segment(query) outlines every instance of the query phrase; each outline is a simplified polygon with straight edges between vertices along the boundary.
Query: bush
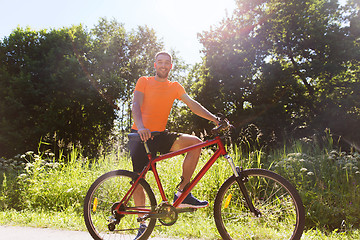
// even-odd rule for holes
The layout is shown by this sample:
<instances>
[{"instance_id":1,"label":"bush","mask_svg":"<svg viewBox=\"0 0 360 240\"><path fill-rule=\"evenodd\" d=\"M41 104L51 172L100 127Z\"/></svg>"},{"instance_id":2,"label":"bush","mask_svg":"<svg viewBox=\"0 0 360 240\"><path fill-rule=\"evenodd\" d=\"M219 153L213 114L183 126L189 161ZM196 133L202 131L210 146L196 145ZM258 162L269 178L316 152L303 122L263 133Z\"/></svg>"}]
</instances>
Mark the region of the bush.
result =
<instances>
[{"instance_id":1,"label":"bush","mask_svg":"<svg viewBox=\"0 0 360 240\"><path fill-rule=\"evenodd\" d=\"M317 227L324 228L331 230L360 227L360 190L359 186L360 182L360 154L356 152L348 153L335 150L329 150L325 148L321 151L312 152L311 154L302 152L297 152L286 154L277 162L273 165L273 169L295 184L303 200L307 215L306 218L306 226L309 228Z\"/></svg>"},{"instance_id":2,"label":"bush","mask_svg":"<svg viewBox=\"0 0 360 240\"><path fill-rule=\"evenodd\" d=\"M332 146L320 148L314 147L306 148L304 142L295 142L291 148L267 155L259 149L245 155L241 153L241 149L235 147L230 152L237 164L246 168L265 168L270 169L280 174L292 182L299 191L306 209L306 225L307 229L316 228L321 228L328 231L339 230L345 230L360 227L360 194L359 190L360 176L360 154L355 152L347 153L337 150L329 150ZM12 171L16 175L12 175L8 172L4 173L0 186L0 209L9 209L51 212L59 212L66 211L73 212L80 216L82 212L83 199L92 182L102 174L111 170L120 169L132 170L130 160L126 153L111 153L96 160L91 161L80 154L77 150L73 149L72 153L66 157L59 155L60 159L55 159L54 154L48 152L36 154L32 152L28 152L16 160L19 164L14 167ZM212 218L212 213L213 200L220 186L231 174L225 159L219 159L194 189L194 194L210 201L210 207L203 210L203 214L208 218ZM180 180L182 160L181 156L158 164L158 169L166 195L171 201L176 186ZM202 156L196 171L200 169L213 152L210 148L202 151ZM149 173L146 180L154 187L155 194L159 195L153 174ZM9 159L7 165L12 166ZM23 166L20 171L18 166Z\"/></svg>"},{"instance_id":3,"label":"bush","mask_svg":"<svg viewBox=\"0 0 360 240\"><path fill-rule=\"evenodd\" d=\"M48 152L37 154L31 151L21 156L25 163L16 177L7 178L6 175L11 175L10 172L4 173L0 195L1 204L0 209L32 210L47 211L63 211L67 209L72 209L79 213L83 212L82 211L83 200L88 189L93 181L100 175L106 171L114 168L114 162L106 162L110 159L101 158L96 162L92 162L82 156L75 148L68 157L61 157L56 160L53 153Z\"/></svg>"}]
</instances>

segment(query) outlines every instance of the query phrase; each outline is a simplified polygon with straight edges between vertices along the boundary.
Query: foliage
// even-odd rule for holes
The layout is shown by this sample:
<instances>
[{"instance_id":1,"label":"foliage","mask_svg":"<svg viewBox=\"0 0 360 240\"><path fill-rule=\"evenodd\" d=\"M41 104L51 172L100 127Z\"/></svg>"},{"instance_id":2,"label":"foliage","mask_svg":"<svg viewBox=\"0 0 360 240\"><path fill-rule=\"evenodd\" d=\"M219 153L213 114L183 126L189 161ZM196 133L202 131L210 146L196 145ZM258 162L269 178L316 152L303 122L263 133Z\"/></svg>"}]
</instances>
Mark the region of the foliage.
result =
<instances>
[{"instance_id":1,"label":"foliage","mask_svg":"<svg viewBox=\"0 0 360 240\"><path fill-rule=\"evenodd\" d=\"M291 181L296 186L300 193L306 209L306 226L309 231L304 236L314 236L318 239L327 239L324 234L333 232L334 238L329 239L340 239L350 237L353 228L359 228L360 211L359 200L360 162L360 155L356 152L348 154L333 148L332 138L329 136L327 146L323 147L308 141L294 141L292 145L283 149L275 151L270 155L258 150L250 152L246 155L237 147L228 150L238 165L247 168L264 168L274 170ZM51 215L54 220L57 211L62 219L68 219L69 227L73 228L74 221L80 225L74 228L84 229L83 223L79 220L82 213L83 198L92 182L103 173L116 169L131 169L129 156L125 153L114 152L94 160L90 160L82 156L78 149L73 148L71 154L67 156L62 155L61 159L55 159L55 155L50 152L28 152L20 157L27 164L21 164L22 170L15 176L6 172L0 186L0 210L5 210L12 216L7 216L8 221L15 218L13 211L24 212L18 216L32 216L37 219L35 212ZM223 182L231 175L231 171L227 164L225 159L219 159L193 190L194 194L210 201L210 206L193 214L180 215L179 222L171 228L156 228L156 235L174 234L183 237L202 237L213 239L218 237L212 217L213 213L212 207L217 191ZM182 157L175 157L157 165L167 197L171 200L177 184L180 180ZM206 160L214 153L211 148L203 150L197 171L204 165ZM156 185L156 180L150 172L147 178L152 187ZM189 228L190 223L202 222L201 228L193 227ZM159 192L153 189L159 200ZM45 226L49 226L50 222L44 222ZM65 212L70 216L62 216ZM60 227L68 227L62 223ZM318 229L322 231L315 231L310 229ZM23 221L30 221L26 217ZM171 171L175 174L166 174ZM334 236L338 234L339 238Z\"/></svg>"},{"instance_id":2,"label":"foliage","mask_svg":"<svg viewBox=\"0 0 360 240\"><path fill-rule=\"evenodd\" d=\"M2 118L1 125L1 139L0 144L1 154L6 156L37 147L33 144L38 142L41 137L50 134L64 140L66 143L78 141L81 129L83 144L90 144L90 139L97 141L91 136L95 133L100 141L109 129L106 127L108 120L104 118L104 113L89 119L88 114L93 109L86 109L92 105L87 103L91 100L97 103L93 108L100 108L106 114L111 109L104 107L95 90L91 86L82 71L73 52L72 43L68 33L68 29L55 30L48 33L44 31L36 32L29 29L24 30L19 28L1 43L1 65L3 66L1 74L1 104L0 109ZM76 32L79 48L86 49L88 38L81 26L72 29ZM100 123L104 125L103 130L94 131Z\"/></svg>"},{"instance_id":3,"label":"foliage","mask_svg":"<svg viewBox=\"0 0 360 240\"><path fill-rule=\"evenodd\" d=\"M114 162L110 162L102 158L98 159L97 162L92 162L83 157L77 148L73 148L70 154L66 156L59 154L60 158L56 159L55 154L49 151L36 153L30 151L22 155L21 158L25 163L22 168L14 178L13 174L8 181L7 176L10 172L4 172L3 186L1 190L2 202L1 209L10 209L23 210L30 209L42 211L73 211L79 214L82 210L83 199L86 193L87 189L96 178L96 177L107 171L114 169Z\"/></svg>"},{"instance_id":4,"label":"foliage","mask_svg":"<svg viewBox=\"0 0 360 240\"><path fill-rule=\"evenodd\" d=\"M261 138L257 138L259 149L281 143L286 139L308 136L328 128L351 144L360 142L359 135L351 130L360 123L360 94L359 35L359 1L349 1L343 6L332 0L292 0L288 1L270 0L244 1L236 0L237 9L216 26L198 35L203 47L203 62L190 69L173 50L174 64L171 79L181 82L188 93L213 113L223 112L238 129L237 134L238 144L242 141L242 133L254 126L259 129ZM118 138L124 143L125 134L132 125L131 106L132 93L137 79L141 76L154 74L152 61L155 53L164 47L153 29L143 25L127 33L123 25L115 20L100 19L98 24L90 31L80 25L56 30L33 31L19 28L0 42L0 156L10 157L36 147L37 140L44 138L51 143L48 148L66 150L68 145L74 144L84 149L84 154L91 156L108 147L108 140ZM213 127L208 121L193 115L181 102L175 102L167 127L175 131L203 133Z\"/></svg>"},{"instance_id":5,"label":"foliage","mask_svg":"<svg viewBox=\"0 0 360 240\"><path fill-rule=\"evenodd\" d=\"M44 30L38 31L27 29L18 28L8 37L4 38L0 43L0 155L7 157L32 149L36 149L36 144L40 138L45 137L52 143L53 150L59 148L66 150L67 144L77 144L83 148L88 155L96 154L100 146L104 146L113 128L118 107L125 121L120 121L122 129L128 129L131 123L128 104L136 81L140 76L151 72L152 60L156 52L162 49L163 45L157 38L154 31L145 26L131 32L126 32L124 26L115 21L101 19L92 31L87 31L82 25L48 31ZM116 106L117 101L120 107Z\"/></svg>"},{"instance_id":6,"label":"foliage","mask_svg":"<svg viewBox=\"0 0 360 240\"><path fill-rule=\"evenodd\" d=\"M348 1L344 7L333 0L316 1L312 0L292 0L288 1L272 0L262 0L254 1L236 0L237 8L232 15L224 19L219 25L201 33L199 37L205 55L203 65L196 74L197 80L194 85L197 100L214 112L224 112L239 128L254 123L263 132L263 141L268 142L274 140L281 143L287 138L308 136L330 127L334 133L344 136L350 142L360 142L359 135L352 130L360 123L360 115L358 108L360 101L358 90L360 85L359 42L359 1ZM206 122L197 122L193 128L207 128Z\"/></svg>"},{"instance_id":7,"label":"foliage","mask_svg":"<svg viewBox=\"0 0 360 240\"><path fill-rule=\"evenodd\" d=\"M304 151L305 146L309 144L296 141L293 146L293 152L276 152L270 159L275 162L272 168L295 184L303 200L307 215L306 218L306 224L307 228L321 228L329 230L343 231L349 228L359 228L360 210L359 200L360 170L360 156L358 152L347 153L335 150L333 150L329 147L323 149L316 147L309 151ZM281 159L279 161L274 159Z\"/></svg>"}]
</instances>

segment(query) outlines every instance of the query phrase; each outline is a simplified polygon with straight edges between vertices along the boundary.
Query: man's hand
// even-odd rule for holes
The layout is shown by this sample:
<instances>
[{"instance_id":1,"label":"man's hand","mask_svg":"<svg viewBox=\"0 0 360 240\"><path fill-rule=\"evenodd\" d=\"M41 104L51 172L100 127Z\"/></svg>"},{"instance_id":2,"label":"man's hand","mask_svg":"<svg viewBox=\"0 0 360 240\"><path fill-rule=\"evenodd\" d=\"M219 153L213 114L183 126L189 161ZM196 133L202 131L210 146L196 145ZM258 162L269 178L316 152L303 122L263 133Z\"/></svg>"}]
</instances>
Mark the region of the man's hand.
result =
<instances>
[{"instance_id":1,"label":"man's hand","mask_svg":"<svg viewBox=\"0 0 360 240\"><path fill-rule=\"evenodd\" d=\"M145 128L140 128L142 129L138 129L138 134L139 134L142 141L145 142L149 139L151 138L151 131L149 129Z\"/></svg>"}]
</instances>

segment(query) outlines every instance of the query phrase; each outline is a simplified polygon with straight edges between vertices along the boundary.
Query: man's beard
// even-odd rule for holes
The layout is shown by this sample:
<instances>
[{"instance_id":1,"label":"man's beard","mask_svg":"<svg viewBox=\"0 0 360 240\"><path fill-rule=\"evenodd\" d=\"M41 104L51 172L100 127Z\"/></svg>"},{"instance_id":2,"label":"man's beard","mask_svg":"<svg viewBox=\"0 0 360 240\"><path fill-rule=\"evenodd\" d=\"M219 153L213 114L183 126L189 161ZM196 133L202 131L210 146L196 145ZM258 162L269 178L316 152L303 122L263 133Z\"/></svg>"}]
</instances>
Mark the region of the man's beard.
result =
<instances>
[{"instance_id":1,"label":"man's beard","mask_svg":"<svg viewBox=\"0 0 360 240\"><path fill-rule=\"evenodd\" d=\"M163 78L167 78L169 74L169 72L161 73L163 72L157 71L156 74L158 77Z\"/></svg>"}]
</instances>

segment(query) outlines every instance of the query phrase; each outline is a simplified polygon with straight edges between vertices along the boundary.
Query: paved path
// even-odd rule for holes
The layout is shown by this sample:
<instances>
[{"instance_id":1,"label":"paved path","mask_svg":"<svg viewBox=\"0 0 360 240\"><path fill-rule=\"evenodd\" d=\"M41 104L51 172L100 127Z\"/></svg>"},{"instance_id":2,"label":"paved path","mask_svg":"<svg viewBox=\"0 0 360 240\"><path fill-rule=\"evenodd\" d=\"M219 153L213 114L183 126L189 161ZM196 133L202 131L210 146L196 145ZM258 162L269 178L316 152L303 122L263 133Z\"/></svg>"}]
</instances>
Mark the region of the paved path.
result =
<instances>
[{"instance_id":1,"label":"paved path","mask_svg":"<svg viewBox=\"0 0 360 240\"><path fill-rule=\"evenodd\" d=\"M43 240L47 239L56 240L93 240L88 232L75 231L60 230L45 228L34 228L28 227L6 226L0 226L0 239L9 240Z\"/></svg>"},{"instance_id":2,"label":"paved path","mask_svg":"<svg viewBox=\"0 0 360 240\"><path fill-rule=\"evenodd\" d=\"M93 240L88 232L62 230L60 230L45 228L17 227L19 226L0 226L0 239L7 240ZM175 240L176 239L155 238L150 238L153 240Z\"/></svg>"}]
</instances>

